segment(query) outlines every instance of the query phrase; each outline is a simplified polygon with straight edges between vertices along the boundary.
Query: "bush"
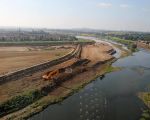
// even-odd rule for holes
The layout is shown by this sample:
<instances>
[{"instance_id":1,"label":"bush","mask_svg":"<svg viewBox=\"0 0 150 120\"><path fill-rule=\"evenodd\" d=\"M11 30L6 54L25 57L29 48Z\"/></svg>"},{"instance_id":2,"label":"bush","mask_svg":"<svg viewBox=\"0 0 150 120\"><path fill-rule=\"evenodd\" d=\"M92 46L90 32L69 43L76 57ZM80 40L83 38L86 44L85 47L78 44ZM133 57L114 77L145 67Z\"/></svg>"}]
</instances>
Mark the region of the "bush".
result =
<instances>
[{"instance_id":1,"label":"bush","mask_svg":"<svg viewBox=\"0 0 150 120\"><path fill-rule=\"evenodd\" d=\"M32 103L37 100L43 96L41 92L37 90L33 91L32 91L24 95L21 95L14 97L11 99L7 101L0 105L0 116L3 116L4 115L20 109L23 108L28 105Z\"/></svg>"}]
</instances>

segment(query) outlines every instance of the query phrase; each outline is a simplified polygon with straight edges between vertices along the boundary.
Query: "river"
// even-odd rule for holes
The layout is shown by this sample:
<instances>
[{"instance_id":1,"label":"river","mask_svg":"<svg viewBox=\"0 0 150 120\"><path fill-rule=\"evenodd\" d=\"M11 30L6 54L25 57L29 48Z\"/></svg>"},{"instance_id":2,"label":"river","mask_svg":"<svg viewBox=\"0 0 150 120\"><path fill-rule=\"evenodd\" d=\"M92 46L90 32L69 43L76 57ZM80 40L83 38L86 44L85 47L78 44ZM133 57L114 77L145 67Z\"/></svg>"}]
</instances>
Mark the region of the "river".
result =
<instances>
[{"instance_id":1,"label":"river","mask_svg":"<svg viewBox=\"0 0 150 120\"><path fill-rule=\"evenodd\" d=\"M141 91L149 91L148 86L150 83L150 52L141 49L141 50L128 57L119 59L114 63L113 62L113 66L123 67L123 69L119 71L110 73L105 75L103 79L99 78L98 78L77 93L66 99L62 102L57 104L51 105L43 111L40 113L30 118L29 120L138 120L141 114L143 109L146 109L146 107L142 101L137 97L137 93Z\"/></svg>"}]
</instances>

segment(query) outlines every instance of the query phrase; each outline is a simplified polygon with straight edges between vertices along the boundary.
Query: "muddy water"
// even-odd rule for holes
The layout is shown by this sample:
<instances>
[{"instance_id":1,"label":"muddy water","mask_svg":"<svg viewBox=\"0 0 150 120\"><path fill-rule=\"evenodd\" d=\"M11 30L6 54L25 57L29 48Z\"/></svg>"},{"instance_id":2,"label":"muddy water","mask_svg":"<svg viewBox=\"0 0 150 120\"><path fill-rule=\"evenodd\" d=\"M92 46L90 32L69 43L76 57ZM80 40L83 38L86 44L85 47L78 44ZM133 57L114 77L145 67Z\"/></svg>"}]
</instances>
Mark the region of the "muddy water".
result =
<instances>
[{"instance_id":1,"label":"muddy water","mask_svg":"<svg viewBox=\"0 0 150 120\"><path fill-rule=\"evenodd\" d=\"M29 119L32 120L138 120L141 114L142 110L142 109L146 109L146 107L141 100L137 98L136 94L141 91L148 91L147 87L150 82L150 52L147 52L143 50L142 50L138 52L133 54L133 56L125 57L127 58L120 59L113 64L113 66L118 66L124 68L120 71L114 72L104 75L106 76L102 79L98 78L95 81L88 85L77 93L60 103L53 105L50 106L42 112Z\"/></svg>"}]
</instances>

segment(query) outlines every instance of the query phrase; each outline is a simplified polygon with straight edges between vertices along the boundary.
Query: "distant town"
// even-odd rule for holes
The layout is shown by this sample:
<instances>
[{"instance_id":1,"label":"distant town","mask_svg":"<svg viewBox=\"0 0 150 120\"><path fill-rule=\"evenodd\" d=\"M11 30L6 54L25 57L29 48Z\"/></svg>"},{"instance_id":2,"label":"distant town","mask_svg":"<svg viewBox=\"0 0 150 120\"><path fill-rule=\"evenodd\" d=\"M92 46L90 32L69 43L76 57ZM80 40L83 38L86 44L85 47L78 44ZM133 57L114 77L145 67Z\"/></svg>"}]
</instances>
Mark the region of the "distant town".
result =
<instances>
[{"instance_id":1,"label":"distant town","mask_svg":"<svg viewBox=\"0 0 150 120\"><path fill-rule=\"evenodd\" d=\"M11 30L7 29L8 30L4 29L1 29L0 32L0 42L11 42L15 41L13 42L22 41L72 41L76 40L76 38L72 36L67 35L55 32L55 33L48 32L43 30L25 30L17 29L19 30L14 29L16 30L10 29Z\"/></svg>"}]
</instances>

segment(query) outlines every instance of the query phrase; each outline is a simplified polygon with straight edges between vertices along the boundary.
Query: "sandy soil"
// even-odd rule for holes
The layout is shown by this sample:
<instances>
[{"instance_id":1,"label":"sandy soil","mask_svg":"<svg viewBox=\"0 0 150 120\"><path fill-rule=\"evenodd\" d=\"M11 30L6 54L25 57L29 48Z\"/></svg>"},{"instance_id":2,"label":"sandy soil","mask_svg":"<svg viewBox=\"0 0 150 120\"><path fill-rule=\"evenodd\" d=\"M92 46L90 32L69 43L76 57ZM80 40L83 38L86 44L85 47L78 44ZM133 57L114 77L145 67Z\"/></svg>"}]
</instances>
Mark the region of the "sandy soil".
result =
<instances>
[{"instance_id":1,"label":"sandy soil","mask_svg":"<svg viewBox=\"0 0 150 120\"><path fill-rule=\"evenodd\" d=\"M29 49L29 47L0 47L0 52L7 51L28 51Z\"/></svg>"},{"instance_id":2,"label":"sandy soil","mask_svg":"<svg viewBox=\"0 0 150 120\"><path fill-rule=\"evenodd\" d=\"M138 41L137 46L143 48L150 50L150 46L144 43L140 42L139 43Z\"/></svg>"},{"instance_id":3,"label":"sandy soil","mask_svg":"<svg viewBox=\"0 0 150 120\"><path fill-rule=\"evenodd\" d=\"M0 47L0 61L1 65L0 70L0 75L6 74L6 73L14 71L28 67L44 62L54 59L58 57L62 56L72 50L72 48L64 49L66 48L53 49L49 50L50 48L46 50L45 49L32 47L32 49L31 51L31 47Z\"/></svg>"},{"instance_id":4,"label":"sandy soil","mask_svg":"<svg viewBox=\"0 0 150 120\"><path fill-rule=\"evenodd\" d=\"M112 47L107 45L108 44L97 44L95 45L88 45L84 47L83 46L82 53L81 57L85 59L88 59L94 62L95 60L95 62L100 61L104 61L108 59L110 59L113 57L110 55L106 53L113 49Z\"/></svg>"}]
</instances>

